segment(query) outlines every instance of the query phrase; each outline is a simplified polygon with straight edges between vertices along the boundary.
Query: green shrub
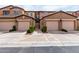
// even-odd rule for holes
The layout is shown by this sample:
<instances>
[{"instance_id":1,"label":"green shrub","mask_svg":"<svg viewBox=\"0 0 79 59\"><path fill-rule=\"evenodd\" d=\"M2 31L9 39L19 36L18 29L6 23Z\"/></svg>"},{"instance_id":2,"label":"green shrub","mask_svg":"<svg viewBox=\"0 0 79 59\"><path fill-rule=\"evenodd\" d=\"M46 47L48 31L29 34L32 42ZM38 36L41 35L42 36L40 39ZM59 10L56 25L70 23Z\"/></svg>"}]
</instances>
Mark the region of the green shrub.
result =
<instances>
[{"instance_id":1,"label":"green shrub","mask_svg":"<svg viewBox=\"0 0 79 59\"><path fill-rule=\"evenodd\" d=\"M17 31L16 30L16 26L14 25L12 29L9 30L9 32Z\"/></svg>"},{"instance_id":2,"label":"green shrub","mask_svg":"<svg viewBox=\"0 0 79 59\"><path fill-rule=\"evenodd\" d=\"M66 29L61 29L61 31L68 32Z\"/></svg>"},{"instance_id":3,"label":"green shrub","mask_svg":"<svg viewBox=\"0 0 79 59\"><path fill-rule=\"evenodd\" d=\"M27 31L27 33L31 33L34 32L35 28L36 27L31 26Z\"/></svg>"},{"instance_id":4,"label":"green shrub","mask_svg":"<svg viewBox=\"0 0 79 59\"><path fill-rule=\"evenodd\" d=\"M47 27L45 26L43 26L41 30L44 34L45 33L47 32Z\"/></svg>"},{"instance_id":5,"label":"green shrub","mask_svg":"<svg viewBox=\"0 0 79 59\"><path fill-rule=\"evenodd\" d=\"M35 28L36 27L31 27L28 29L32 32L34 32Z\"/></svg>"},{"instance_id":6,"label":"green shrub","mask_svg":"<svg viewBox=\"0 0 79 59\"><path fill-rule=\"evenodd\" d=\"M28 28L27 33L31 33L31 32Z\"/></svg>"}]
</instances>

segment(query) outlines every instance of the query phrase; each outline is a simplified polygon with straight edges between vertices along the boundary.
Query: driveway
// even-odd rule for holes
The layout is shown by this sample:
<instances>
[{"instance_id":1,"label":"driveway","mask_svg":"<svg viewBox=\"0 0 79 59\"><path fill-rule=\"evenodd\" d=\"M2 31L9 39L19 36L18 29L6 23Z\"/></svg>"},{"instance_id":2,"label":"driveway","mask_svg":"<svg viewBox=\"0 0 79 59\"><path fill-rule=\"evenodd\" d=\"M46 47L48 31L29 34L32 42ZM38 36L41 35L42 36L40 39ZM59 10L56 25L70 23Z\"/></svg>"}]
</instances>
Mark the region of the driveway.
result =
<instances>
[{"instance_id":1,"label":"driveway","mask_svg":"<svg viewBox=\"0 0 79 59\"><path fill-rule=\"evenodd\" d=\"M67 33L63 32L59 32L55 31L57 32L53 32L49 33L51 32L47 33L43 33L39 32L40 33L36 32L32 33L34 34L27 34L26 36L26 32L13 32L0 34L0 47L24 47L35 46L33 47L37 46L35 47L40 46L79 46L79 32L69 32Z\"/></svg>"},{"instance_id":2,"label":"driveway","mask_svg":"<svg viewBox=\"0 0 79 59\"><path fill-rule=\"evenodd\" d=\"M57 32L53 31L55 32L43 33L39 32L35 32L32 34L27 34L26 36L26 32L16 32L4 33L0 34L0 52L58 52L56 53L61 52L79 52L79 32L75 31L69 32L67 33L63 32L59 32L55 31Z\"/></svg>"}]
</instances>

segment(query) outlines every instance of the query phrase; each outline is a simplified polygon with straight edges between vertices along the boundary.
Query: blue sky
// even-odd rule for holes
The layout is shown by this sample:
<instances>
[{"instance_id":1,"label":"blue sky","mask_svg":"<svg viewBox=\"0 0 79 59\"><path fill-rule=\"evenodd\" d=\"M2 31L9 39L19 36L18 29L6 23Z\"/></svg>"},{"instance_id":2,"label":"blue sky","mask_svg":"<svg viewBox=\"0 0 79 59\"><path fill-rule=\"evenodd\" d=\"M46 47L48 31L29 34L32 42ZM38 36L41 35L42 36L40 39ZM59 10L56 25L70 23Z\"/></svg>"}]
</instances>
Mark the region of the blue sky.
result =
<instances>
[{"instance_id":1,"label":"blue sky","mask_svg":"<svg viewBox=\"0 0 79 59\"><path fill-rule=\"evenodd\" d=\"M60 10L69 11L75 11L79 10L79 5L21 5L19 6L25 9L25 10L36 11L56 11L54 10L58 11Z\"/></svg>"},{"instance_id":2,"label":"blue sky","mask_svg":"<svg viewBox=\"0 0 79 59\"><path fill-rule=\"evenodd\" d=\"M61 10L68 11L75 11L79 10L79 5L14 5L17 6L24 8L25 10L32 11L57 11ZM0 9L1 8L5 6L8 6L6 5L0 5Z\"/></svg>"}]
</instances>

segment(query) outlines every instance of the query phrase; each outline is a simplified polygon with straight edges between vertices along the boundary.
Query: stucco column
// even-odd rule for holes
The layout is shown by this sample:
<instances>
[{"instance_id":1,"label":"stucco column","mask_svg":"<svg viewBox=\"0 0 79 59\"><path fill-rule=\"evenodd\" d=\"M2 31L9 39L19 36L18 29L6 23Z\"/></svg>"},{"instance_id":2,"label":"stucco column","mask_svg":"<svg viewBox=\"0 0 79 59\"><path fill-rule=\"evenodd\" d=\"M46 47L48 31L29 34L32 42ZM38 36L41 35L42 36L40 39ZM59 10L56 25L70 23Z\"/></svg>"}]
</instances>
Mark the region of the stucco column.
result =
<instances>
[{"instance_id":1,"label":"stucco column","mask_svg":"<svg viewBox=\"0 0 79 59\"><path fill-rule=\"evenodd\" d=\"M74 20L74 30L77 30L77 20Z\"/></svg>"},{"instance_id":2,"label":"stucco column","mask_svg":"<svg viewBox=\"0 0 79 59\"><path fill-rule=\"evenodd\" d=\"M60 30L60 20L58 20L58 30Z\"/></svg>"},{"instance_id":3,"label":"stucco column","mask_svg":"<svg viewBox=\"0 0 79 59\"><path fill-rule=\"evenodd\" d=\"M15 22L16 30L18 30L18 21L16 19Z\"/></svg>"},{"instance_id":4,"label":"stucco column","mask_svg":"<svg viewBox=\"0 0 79 59\"><path fill-rule=\"evenodd\" d=\"M60 19L59 22L58 26L60 31L62 28L62 19Z\"/></svg>"}]
</instances>

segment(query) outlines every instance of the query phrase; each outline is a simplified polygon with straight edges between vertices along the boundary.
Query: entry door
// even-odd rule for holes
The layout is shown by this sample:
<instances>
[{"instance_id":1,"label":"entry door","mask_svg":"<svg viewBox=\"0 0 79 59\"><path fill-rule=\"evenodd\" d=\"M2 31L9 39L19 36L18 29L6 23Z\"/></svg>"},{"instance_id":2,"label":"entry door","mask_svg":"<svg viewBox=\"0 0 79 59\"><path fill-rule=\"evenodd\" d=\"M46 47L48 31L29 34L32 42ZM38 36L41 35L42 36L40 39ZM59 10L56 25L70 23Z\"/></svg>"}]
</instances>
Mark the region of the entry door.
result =
<instances>
[{"instance_id":1,"label":"entry door","mask_svg":"<svg viewBox=\"0 0 79 59\"><path fill-rule=\"evenodd\" d=\"M40 29L40 23L36 23L35 25L35 29Z\"/></svg>"}]
</instances>

